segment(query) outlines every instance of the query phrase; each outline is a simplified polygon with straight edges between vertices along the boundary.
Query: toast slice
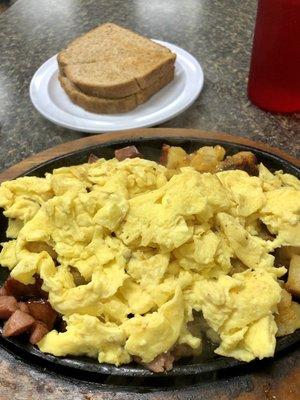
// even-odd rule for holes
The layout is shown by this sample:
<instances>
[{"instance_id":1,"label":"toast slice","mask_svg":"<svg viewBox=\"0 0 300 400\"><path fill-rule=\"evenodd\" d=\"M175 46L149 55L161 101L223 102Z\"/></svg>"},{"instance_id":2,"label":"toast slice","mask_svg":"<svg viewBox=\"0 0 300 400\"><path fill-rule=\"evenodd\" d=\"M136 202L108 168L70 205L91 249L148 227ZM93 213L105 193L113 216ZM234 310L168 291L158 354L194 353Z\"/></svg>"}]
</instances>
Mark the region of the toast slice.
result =
<instances>
[{"instance_id":1,"label":"toast slice","mask_svg":"<svg viewBox=\"0 0 300 400\"><path fill-rule=\"evenodd\" d=\"M127 57L115 62L110 59L108 64L107 59L92 63L74 64L66 66L64 70L65 76L81 90L85 93L93 96L113 98L122 98L138 92L152 85L172 68L174 63L164 56L159 56L155 55L150 58L143 57L143 60L136 57ZM110 65L109 69L107 65Z\"/></svg>"},{"instance_id":2,"label":"toast slice","mask_svg":"<svg viewBox=\"0 0 300 400\"><path fill-rule=\"evenodd\" d=\"M113 98L124 98L152 85L174 66L176 55L166 48L129 30L114 24L108 23L94 29L70 43L65 50L61 51L57 58L61 75L65 76L83 92L93 96Z\"/></svg>"},{"instance_id":3,"label":"toast slice","mask_svg":"<svg viewBox=\"0 0 300 400\"><path fill-rule=\"evenodd\" d=\"M161 77L150 86L131 95L121 98L103 98L95 96L91 96L84 93L65 76L59 75L59 80L62 87L73 102L86 110L90 112L104 114L111 114L122 113L130 111L137 107L139 105L146 102L150 97L156 93L174 79L174 67L168 71L168 73Z\"/></svg>"}]
</instances>

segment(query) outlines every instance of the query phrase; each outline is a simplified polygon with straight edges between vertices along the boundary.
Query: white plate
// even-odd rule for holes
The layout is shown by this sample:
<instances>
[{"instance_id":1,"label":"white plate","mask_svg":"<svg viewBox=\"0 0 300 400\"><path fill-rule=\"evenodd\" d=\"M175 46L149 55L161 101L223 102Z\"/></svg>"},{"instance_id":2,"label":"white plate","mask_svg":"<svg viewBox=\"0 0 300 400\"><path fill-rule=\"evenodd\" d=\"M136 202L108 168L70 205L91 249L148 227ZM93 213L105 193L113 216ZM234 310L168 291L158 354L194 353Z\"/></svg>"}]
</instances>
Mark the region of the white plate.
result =
<instances>
[{"instance_id":1,"label":"white plate","mask_svg":"<svg viewBox=\"0 0 300 400\"><path fill-rule=\"evenodd\" d=\"M35 108L46 118L56 124L63 127L83 132L96 133L113 131L152 126L166 121L187 109L197 98L202 88L204 80L203 72L201 67L197 60L190 54L184 50L172 44L166 42L155 40L158 43L167 47L177 55L174 80L152 97L146 102L130 112L119 114L112 114L108 115L91 113L78 106L73 104L60 85L58 78L58 68L56 55L49 59L37 70L32 79L30 85L30 98Z\"/></svg>"}]
</instances>

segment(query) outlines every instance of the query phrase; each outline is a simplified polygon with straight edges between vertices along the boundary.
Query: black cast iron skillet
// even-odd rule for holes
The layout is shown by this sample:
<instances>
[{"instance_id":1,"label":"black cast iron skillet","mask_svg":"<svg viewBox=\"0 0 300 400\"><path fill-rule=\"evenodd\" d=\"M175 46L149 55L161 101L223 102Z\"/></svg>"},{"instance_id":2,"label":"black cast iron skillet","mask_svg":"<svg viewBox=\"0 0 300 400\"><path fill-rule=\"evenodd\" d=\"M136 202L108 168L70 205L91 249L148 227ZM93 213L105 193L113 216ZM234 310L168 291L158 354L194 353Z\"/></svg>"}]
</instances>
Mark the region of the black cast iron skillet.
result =
<instances>
[{"instance_id":1,"label":"black cast iron skillet","mask_svg":"<svg viewBox=\"0 0 300 400\"><path fill-rule=\"evenodd\" d=\"M158 161L163 143L184 147L187 152L191 152L205 145L209 146L219 144L225 148L227 155L233 154L239 151L253 151L260 162L262 162L273 171L281 169L300 178L300 170L294 163L290 162L291 157L274 154L274 149L253 142L249 146L249 141L223 134L203 132L194 130L189 130L161 129L145 129L118 134L104 135L91 137L72 142L57 147L57 151L41 153L10 169L5 173L0 174L0 181L24 175L30 176L34 175L42 177L45 173L62 166L68 166L87 162L88 156L92 153L99 157L103 157L107 159L114 157L114 150L132 144L136 145L146 159ZM133 363L117 367L109 364L100 364L95 360L85 357L56 357L42 353L35 347L29 344L24 337L18 338L1 338L0 345L26 362L33 363L51 368L58 368L60 372L73 373L78 377L91 373L94 377L108 375L147 378L153 378L161 376L161 374L154 374L143 367ZM235 359L217 356L213 352L212 346L207 342L207 351L201 357L187 358L176 362L172 370L164 374L170 377L203 374L208 372L224 370L230 367L239 367L246 364ZM283 351L300 342L300 329L292 334L277 340L276 354ZM1 242L6 240L5 233L7 222L1 212L0 221L0 238ZM6 269L0 267L0 285L4 282L8 274ZM75 151L73 145L77 142ZM259 360L251 363L259 363Z\"/></svg>"}]
</instances>

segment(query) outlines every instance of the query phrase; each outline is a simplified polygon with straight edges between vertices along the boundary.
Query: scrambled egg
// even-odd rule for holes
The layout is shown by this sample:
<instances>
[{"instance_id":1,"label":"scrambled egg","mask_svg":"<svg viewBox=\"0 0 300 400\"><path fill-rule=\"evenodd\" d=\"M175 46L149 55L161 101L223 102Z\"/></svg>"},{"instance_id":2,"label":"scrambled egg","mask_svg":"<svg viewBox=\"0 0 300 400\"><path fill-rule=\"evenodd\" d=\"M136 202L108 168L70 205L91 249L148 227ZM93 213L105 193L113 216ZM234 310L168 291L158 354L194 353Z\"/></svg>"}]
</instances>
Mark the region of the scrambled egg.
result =
<instances>
[{"instance_id":1,"label":"scrambled egg","mask_svg":"<svg viewBox=\"0 0 300 400\"><path fill-rule=\"evenodd\" d=\"M57 169L43 178L25 177L2 183L0 190L0 204L9 220L7 235L11 240L3 244L0 259L1 266L10 268L12 277L26 284L34 283L36 273L43 279L43 289L49 293L49 300L53 308L62 315L67 325L66 332L50 331L38 344L40 350L58 356L70 354L97 357L99 361L118 365L129 362L137 355L145 364L177 344L186 344L195 349L201 347L201 338L192 334L186 326L194 317L194 312L201 312L209 327L219 338L218 354L247 361L274 355L277 328L275 318L282 290L278 279L286 273L285 267L275 267L272 252L280 246L300 246L300 183L295 177L281 172L273 174L260 164L258 177L249 176L246 172L235 170L213 173L200 173L190 166L183 167L171 176L165 167L152 161L135 158L122 161L101 159L94 163ZM275 236L265 238L261 234L264 225Z\"/></svg>"}]
</instances>

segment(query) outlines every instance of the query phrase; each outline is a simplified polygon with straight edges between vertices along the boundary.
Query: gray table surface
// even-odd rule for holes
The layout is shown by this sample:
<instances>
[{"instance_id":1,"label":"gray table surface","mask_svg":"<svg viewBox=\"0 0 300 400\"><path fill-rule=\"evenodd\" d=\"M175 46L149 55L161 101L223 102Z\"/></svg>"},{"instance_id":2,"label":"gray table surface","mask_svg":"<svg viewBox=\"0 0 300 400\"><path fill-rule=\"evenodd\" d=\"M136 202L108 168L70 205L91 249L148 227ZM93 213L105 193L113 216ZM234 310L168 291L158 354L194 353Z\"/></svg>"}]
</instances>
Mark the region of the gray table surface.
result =
<instances>
[{"instance_id":1,"label":"gray table surface","mask_svg":"<svg viewBox=\"0 0 300 400\"><path fill-rule=\"evenodd\" d=\"M246 93L247 79L255 15L256 0L184 0L136 0L132 1L112 0L19 0L0 16L0 143L1 147L0 160L0 171L31 154L63 142L81 137L84 135L57 126L43 118L33 107L29 98L29 83L36 69L78 35L105 21L110 21L122 24L150 37L164 40L177 44L191 53L201 62L205 75L204 90L196 102L182 114L162 125L172 127L200 128L206 130L217 130L244 136L280 147L292 155L299 155L300 122L296 115L288 116L270 114L258 109L249 102Z\"/></svg>"},{"instance_id":2,"label":"gray table surface","mask_svg":"<svg viewBox=\"0 0 300 400\"><path fill-rule=\"evenodd\" d=\"M253 106L247 99L246 88L256 4L255 0L184 0L137 0L133 1L111 0L18 0L0 18L0 171L29 155L60 143L79 138L84 135L57 126L43 118L33 107L29 98L29 83L36 69L49 58L55 54L72 39L102 22L111 21L124 25L150 37L172 42L187 50L201 62L205 75L204 90L196 102L181 115L162 125L168 127L185 127L224 131L258 140L281 148L293 156L299 156L300 121L297 115L285 116L266 113ZM101 387L85 384L79 385L48 374L22 363L0 349L0 399L144 399L148 398L183 399L225 399L229 398L254 399L268 398L277 399L295 399L300 397L299 376L299 351L295 350L286 357L256 375L250 374L205 385L200 389L191 389L187 391L152 395L115 394L113 389L103 392ZM285 385L277 385L282 374L286 374ZM283 386L284 394L279 395ZM293 370L287 368L291 364Z\"/></svg>"}]
</instances>

